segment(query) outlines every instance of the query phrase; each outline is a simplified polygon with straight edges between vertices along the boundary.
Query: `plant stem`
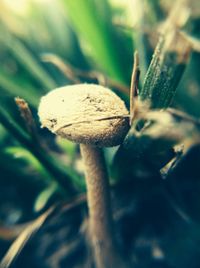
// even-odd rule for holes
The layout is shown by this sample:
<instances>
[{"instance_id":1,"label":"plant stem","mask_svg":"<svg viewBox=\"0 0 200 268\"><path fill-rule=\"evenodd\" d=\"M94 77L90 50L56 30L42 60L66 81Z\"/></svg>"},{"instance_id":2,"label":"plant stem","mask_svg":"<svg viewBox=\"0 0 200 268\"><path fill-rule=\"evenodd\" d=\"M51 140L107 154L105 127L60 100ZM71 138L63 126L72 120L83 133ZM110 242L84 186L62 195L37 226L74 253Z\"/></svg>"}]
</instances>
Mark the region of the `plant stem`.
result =
<instances>
[{"instance_id":1,"label":"plant stem","mask_svg":"<svg viewBox=\"0 0 200 268\"><path fill-rule=\"evenodd\" d=\"M109 183L107 170L103 153L101 149L93 146L80 144L80 147L85 167L85 171L87 190L87 194L89 213L90 233L92 241L96 265L97 268L111 268L124 267L122 260L119 256L113 231L113 224L111 208L110 200Z\"/></svg>"}]
</instances>

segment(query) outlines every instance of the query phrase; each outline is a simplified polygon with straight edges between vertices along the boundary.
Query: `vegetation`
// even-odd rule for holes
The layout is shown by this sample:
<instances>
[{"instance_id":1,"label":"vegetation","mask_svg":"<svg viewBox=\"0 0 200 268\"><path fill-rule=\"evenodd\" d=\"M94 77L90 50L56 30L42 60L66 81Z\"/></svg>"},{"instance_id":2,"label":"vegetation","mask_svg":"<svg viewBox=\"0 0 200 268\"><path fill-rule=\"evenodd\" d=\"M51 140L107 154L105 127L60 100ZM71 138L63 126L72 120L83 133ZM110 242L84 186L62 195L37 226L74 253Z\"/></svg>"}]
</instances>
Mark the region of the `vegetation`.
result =
<instances>
[{"instance_id":1,"label":"vegetation","mask_svg":"<svg viewBox=\"0 0 200 268\"><path fill-rule=\"evenodd\" d=\"M115 232L120 251L131 267L143 268L160 267L195 268L200 266L199 250L200 230L200 170L199 166L200 156L200 78L199 74L200 58L200 9L198 0L163 1L159 0L133 0L127 1L107 0L27 1L18 9L5 0L1 0L0 5L0 137L0 248L1 268L16 267L52 268L57 267L95 267L89 240L88 214L86 205L84 172L78 145L56 136L41 127L37 113L40 98L54 88L66 85L85 83L96 83L110 88L124 100L130 112L130 128L122 144L118 147L109 148L104 150L111 183L113 215L115 223Z\"/></svg>"}]
</instances>

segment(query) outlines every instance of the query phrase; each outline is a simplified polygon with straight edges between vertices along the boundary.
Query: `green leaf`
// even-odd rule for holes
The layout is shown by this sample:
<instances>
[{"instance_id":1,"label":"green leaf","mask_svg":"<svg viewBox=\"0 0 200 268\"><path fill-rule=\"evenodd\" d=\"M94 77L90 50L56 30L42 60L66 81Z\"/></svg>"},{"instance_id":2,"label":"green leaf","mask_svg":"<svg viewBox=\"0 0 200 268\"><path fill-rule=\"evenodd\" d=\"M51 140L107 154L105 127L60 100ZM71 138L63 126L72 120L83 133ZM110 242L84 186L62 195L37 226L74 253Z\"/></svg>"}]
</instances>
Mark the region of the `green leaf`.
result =
<instances>
[{"instance_id":1,"label":"green leaf","mask_svg":"<svg viewBox=\"0 0 200 268\"><path fill-rule=\"evenodd\" d=\"M14 97L18 96L22 97L28 101L32 106L37 107L40 97L40 95L32 86L28 81L23 81L15 76L11 76L1 70L0 71L0 86L2 89L4 93L9 94L14 98ZM4 98L0 99L3 100L3 99Z\"/></svg>"},{"instance_id":2,"label":"green leaf","mask_svg":"<svg viewBox=\"0 0 200 268\"><path fill-rule=\"evenodd\" d=\"M12 35L8 35L7 38L0 38L2 43L4 43L5 46L9 48L16 60L20 62L29 72L31 74L41 83L46 91L48 91L48 90L56 87L56 84L50 76L37 60L31 51L27 49L23 43Z\"/></svg>"},{"instance_id":3,"label":"green leaf","mask_svg":"<svg viewBox=\"0 0 200 268\"><path fill-rule=\"evenodd\" d=\"M136 29L133 32L133 36L134 48L138 51L140 63L140 67L141 73L140 72L141 81L144 81L145 75L148 69L149 63L151 59L150 56L152 54L152 50L149 43L149 35L145 29L150 29L150 27L156 27L152 24L155 20L154 10L151 6L152 1L144 0L143 1L139 0L135 0L132 4L133 17L132 19Z\"/></svg>"},{"instance_id":4,"label":"green leaf","mask_svg":"<svg viewBox=\"0 0 200 268\"><path fill-rule=\"evenodd\" d=\"M48 180L49 175L41 164L35 156L29 151L22 147L18 146L12 147L6 147L4 151L5 151L5 153L12 155L14 158L19 159L23 159L26 163L27 164L39 173L45 178Z\"/></svg>"},{"instance_id":5,"label":"green leaf","mask_svg":"<svg viewBox=\"0 0 200 268\"><path fill-rule=\"evenodd\" d=\"M150 101L152 108L167 108L171 103L173 99L176 92L177 87L181 79L188 61L191 51L191 46L187 39L178 31L170 28L170 30L165 34L161 35L153 56L152 60L145 78L144 84L139 94L139 98L143 101Z\"/></svg>"},{"instance_id":6,"label":"green leaf","mask_svg":"<svg viewBox=\"0 0 200 268\"><path fill-rule=\"evenodd\" d=\"M58 185L56 183L52 182L49 186L49 187L42 191L37 197L35 201L34 208L35 211L38 212L42 210L47 204L50 199L58 190Z\"/></svg>"},{"instance_id":7,"label":"green leaf","mask_svg":"<svg viewBox=\"0 0 200 268\"><path fill-rule=\"evenodd\" d=\"M92 0L75 0L64 1L64 3L67 8L68 14L73 24L75 30L78 35L83 38L90 50L91 54L95 61L98 66L109 76L120 82L125 83L126 81L126 75L123 69L125 67L120 65L121 60L118 52L116 48L116 42L115 37L113 32L114 30L111 25L111 14L107 0L103 0L98 3Z\"/></svg>"},{"instance_id":8,"label":"green leaf","mask_svg":"<svg viewBox=\"0 0 200 268\"><path fill-rule=\"evenodd\" d=\"M139 98L143 101L148 101L151 105L152 108L167 108L171 103L175 95L177 87L181 79L190 56L192 49L191 43L185 35L180 31L188 21L191 20L191 10L188 1L184 1L180 0L175 2L170 8L170 12L166 20L163 24L160 30L160 36L150 65L147 72L143 86L139 93Z\"/></svg>"}]
</instances>

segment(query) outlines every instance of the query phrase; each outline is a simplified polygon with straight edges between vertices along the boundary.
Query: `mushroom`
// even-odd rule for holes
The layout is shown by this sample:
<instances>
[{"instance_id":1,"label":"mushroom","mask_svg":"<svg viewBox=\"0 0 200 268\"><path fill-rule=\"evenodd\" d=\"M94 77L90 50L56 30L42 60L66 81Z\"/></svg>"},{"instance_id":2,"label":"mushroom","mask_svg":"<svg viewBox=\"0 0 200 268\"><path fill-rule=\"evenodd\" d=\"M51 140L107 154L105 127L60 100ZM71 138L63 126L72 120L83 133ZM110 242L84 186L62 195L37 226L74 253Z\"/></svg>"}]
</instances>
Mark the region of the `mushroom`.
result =
<instances>
[{"instance_id":1,"label":"mushroom","mask_svg":"<svg viewBox=\"0 0 200 268\"><path fill-rule=\"evenodd\" d=\"M67 86L55 89L42 98L39 107L39 116L43 127L47 127L53 133L67 139L80 144L80 148L84 164L87 190L87 197L89 212L89 228L93 247L96 266L98 268L125 267L118 251L113 231L113 223L110 200L109 181L104 156L101 147L109 147L119 145L123 140L129 128L129 114L123 101L114 93L109 89L99 85L89 84L79 84L77 85Z\"/></svg>"}]
</instances>

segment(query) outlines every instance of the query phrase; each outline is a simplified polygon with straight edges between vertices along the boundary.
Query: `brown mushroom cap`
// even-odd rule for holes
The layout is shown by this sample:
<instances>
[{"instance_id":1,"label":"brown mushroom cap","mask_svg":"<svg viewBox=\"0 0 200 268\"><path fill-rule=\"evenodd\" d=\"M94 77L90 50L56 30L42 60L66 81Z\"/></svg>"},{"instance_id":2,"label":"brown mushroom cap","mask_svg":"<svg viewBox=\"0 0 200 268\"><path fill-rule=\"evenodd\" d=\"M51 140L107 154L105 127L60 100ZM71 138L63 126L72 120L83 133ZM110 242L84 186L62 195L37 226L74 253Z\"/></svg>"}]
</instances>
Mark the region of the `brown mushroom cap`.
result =
<instances>
[{"instance_id":1,"label":"brown mushroom cap","mask_svg":"<svg viewBox=\"0 0 200 268\"><path fill-rule=\"evenodd\" d=\"M120 144L123 140L129 128L128 112L123 101L114 93L109 89L98 85L90 84L81 84L77 85L67 86L55 89L42 98L39 107L38 113L43 127L47 127L50 131L70 140L79 143L94 145L102 147L107 146L114 146ZM110 117L115 117L111 119L107 119Z\"/></svg>"}]
</instances>

